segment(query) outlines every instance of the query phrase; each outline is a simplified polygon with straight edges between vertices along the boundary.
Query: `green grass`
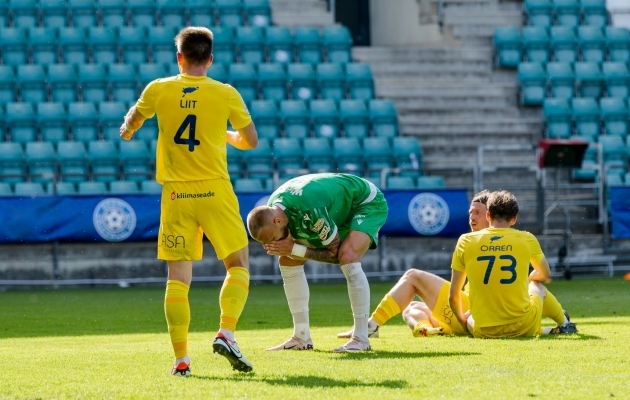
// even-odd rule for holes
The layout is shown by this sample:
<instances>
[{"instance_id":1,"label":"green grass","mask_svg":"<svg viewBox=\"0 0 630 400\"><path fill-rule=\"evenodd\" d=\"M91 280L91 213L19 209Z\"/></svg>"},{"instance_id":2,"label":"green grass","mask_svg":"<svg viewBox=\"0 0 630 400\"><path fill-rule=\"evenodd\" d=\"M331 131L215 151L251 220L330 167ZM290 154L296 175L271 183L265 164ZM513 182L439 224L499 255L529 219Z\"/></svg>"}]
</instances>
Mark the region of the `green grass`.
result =
<instances>
[{"instance_id":1,"label":"green grass","mask_svg":"<svg viewBox=\"0 0 630 400\"><path fill-rule=\"evenodd\" d=\"M291 319L281 285L253 285L237 334L241 349L254 364L256 372L249 374L234 373L226 360L212 353L211 342L218 327L218 286L193 285L190 296L192 319L189 347L194 377L183 379L169 376L172 357L163 311L163 288L150 288L14 291L0 293L0 359L4 365L0 378L0 398L36 399L63 398L174 398L372 399L435 397L448 398L630 398L630 282L603 279L555 282L549 286L578 325L580 335L513 340L481 340L459 337L413 338L399 315L382 328L381 338L372 340L373 352L361 354L333 354L329 350L343 343L334 336L338 331L349 328L352 322L345 284L311 284L311 319L315 352L265 352L264 348L277 344L291 335ZM393 283L372 283L372 303L374 308Z\"/></svg>"}]
</instances>

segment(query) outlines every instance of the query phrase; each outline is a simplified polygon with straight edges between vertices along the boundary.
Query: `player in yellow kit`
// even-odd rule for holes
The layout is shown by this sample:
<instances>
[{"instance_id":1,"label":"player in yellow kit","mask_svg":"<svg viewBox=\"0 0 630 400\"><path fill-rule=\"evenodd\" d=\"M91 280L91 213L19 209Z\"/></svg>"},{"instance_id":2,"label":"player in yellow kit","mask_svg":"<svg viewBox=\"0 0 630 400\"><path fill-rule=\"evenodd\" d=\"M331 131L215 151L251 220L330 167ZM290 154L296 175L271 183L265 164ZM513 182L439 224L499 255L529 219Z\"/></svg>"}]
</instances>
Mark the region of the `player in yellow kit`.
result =
<instances>
[{"instance_id":1,"label":"player in yellow kit","mask_svg":"<svg viewBox=\"0 0 630 400\"><path fill-rule=\"evenodd\" d=\"M205 75L213 60L212 52L213 34L208 28L188 27L181 30L175 38L180 75L155 80L147 85L137 103L130 109L120 130L122 139L129 140L146 119L157 115L159 131L156 159L156 180L163 185L161 204L161 218L158 239L158 258L168 262L168 277L165 300L165 313L175 357L172 375L190 376L190 360L187 348L187 339L190 317L188 294L192 278L193 261L202 259L202 239L204 233L213 245L219 259L223 260L227 271L219 299L221 309L220 329L213 342L214 351L227 358L234 369L244 372L252 371L252 363L241 354L233 334L248 296L249 286L248 239L239 211L239 206L227 173L226 143L243 150L255 148L258 141L257 132L247 109L239 93L232 86L212 80ZM228 119L236 131L226 131Z\"/></svg>"}]
</instances>

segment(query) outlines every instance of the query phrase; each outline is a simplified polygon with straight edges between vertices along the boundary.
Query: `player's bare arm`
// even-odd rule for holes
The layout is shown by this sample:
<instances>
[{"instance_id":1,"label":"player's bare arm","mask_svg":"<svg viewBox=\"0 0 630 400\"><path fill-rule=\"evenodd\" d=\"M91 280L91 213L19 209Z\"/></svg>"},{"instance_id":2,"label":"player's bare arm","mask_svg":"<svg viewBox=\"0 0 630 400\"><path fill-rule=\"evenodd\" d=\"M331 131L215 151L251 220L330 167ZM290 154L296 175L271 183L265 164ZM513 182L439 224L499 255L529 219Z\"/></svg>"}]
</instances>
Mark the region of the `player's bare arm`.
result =
<instances>
[{"instance_id":1,"label":"player's bare arm","mask_svg":"<svg viewBox=\"0 0 630 400\"><path fill-rule=\"evenodd\" d=\"M532 265L533 269L529 276L529 280L532 281L540 282L544 281L550 277L551 273L549 265L545 257L540 262L536 262L536 260L530 260L530 264Z\"/></svg>"},{"instance_id":2,"label":"player's bare arm","mask_svg":"<svg viewBox=\"0 0 630 400\"><path fill-rule=\"evenodd\" d=\"M466 273L462 271L454 270L453 268L452 272L451 283L449 295L449 304L454 314L460 323L462 327L467 327L466 320L469 314L468 313L464 314L461 304L461 292L465 282L466 278Z\"/></svg>"},{"instance_id":3,"label":"player's bare arm","mask_svg":"<svg viewBox=\"0 0 630 400\"><path fill-rule=\"evenodd\" d=\"M128 113L124 116L124 121L120 128L120 137L125 140L130 140L133 136L136 131L141 127L146 118L136 109L136 104L129 109Z\"/></svg>"},{"instance_id":4,"label":"player's bare arm","mask_svg":"<svg viewBox=\"0 0 630 400\"><path fill-rule=\"evenodd\" d=\"M242 150L246 150L256 148L258 141L258 137L257 132L255 126L253 122L252 122L243 128L236 131L227 131L227 142L236 148Z\"/></svg>"}]
</instances>

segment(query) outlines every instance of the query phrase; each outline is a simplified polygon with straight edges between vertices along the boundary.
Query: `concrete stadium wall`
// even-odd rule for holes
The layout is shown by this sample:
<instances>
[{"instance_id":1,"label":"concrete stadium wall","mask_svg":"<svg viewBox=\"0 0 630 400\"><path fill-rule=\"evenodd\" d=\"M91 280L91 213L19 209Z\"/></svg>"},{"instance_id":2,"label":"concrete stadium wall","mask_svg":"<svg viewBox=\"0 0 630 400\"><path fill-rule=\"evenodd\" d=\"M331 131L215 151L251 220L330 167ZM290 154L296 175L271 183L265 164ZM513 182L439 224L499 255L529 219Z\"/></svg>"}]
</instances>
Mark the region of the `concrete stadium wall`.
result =
<instances>
[{"instance_id":1,"label":"concrete stadium wall","mask_svg":"<svg viewBox=\"0 0 630 400\"><path fill-rule=\"evenodd\" d=\"M370 0L371 44L375 46L412 45L441 42L442 38L437 22L437 10L433 10L430 2L423 0L397 0L393 2L378 0Z\"/></svg>"}]
</instances>

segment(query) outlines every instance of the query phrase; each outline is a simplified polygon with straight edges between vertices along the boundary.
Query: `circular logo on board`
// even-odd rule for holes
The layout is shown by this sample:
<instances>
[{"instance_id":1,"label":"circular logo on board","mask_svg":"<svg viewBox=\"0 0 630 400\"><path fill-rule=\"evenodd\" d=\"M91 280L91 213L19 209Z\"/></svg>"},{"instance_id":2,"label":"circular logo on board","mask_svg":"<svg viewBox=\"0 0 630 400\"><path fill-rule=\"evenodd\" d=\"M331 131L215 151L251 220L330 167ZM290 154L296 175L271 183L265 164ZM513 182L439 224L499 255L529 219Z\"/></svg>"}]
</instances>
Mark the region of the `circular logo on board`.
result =
<instances>
[{"instance_id":1,"label":"circular logo on board","mask_svg":"<svg viewBox=\"0 0 630 400\"><path fill-rule=\"evenodd\" d=\"M98 203L93 212L93 224L98 234L104 239L111 242L118 242L127 239L133 232L136 226L136 214L132 207L125 201L115 198L108 198Z\"/></svg>"},{"instance_id":2,"label":"circular logo on board","mask_svg":"<svg viewBox=\"0 0 630 400\"><path fill-rule=\"evenodd\" d=\"M408 217L412 226L418 233L430 236L441 232L448 223L450 214L447 202L441 196L431 193L422 193L415 196L410 202L408 208Z\"/></svg>"}]
</instances>

